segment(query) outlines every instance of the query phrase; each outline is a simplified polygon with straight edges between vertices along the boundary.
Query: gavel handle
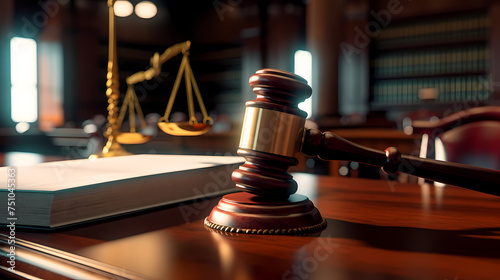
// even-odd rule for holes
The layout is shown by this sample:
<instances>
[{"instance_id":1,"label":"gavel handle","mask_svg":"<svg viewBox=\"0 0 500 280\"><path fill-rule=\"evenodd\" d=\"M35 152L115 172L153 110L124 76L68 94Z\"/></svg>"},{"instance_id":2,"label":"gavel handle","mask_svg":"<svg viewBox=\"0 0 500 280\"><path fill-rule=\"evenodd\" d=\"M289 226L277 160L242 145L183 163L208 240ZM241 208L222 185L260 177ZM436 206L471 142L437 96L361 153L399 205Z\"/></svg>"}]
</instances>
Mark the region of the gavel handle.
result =
<instances>
[{"instance_id":1,"label":"gavel handle","mask_svg":"<svg viewBox=\"0 0 500 280\"><path fill-rule=\"evenodd\" d=\"M381 167L388 174L393 174L399 172L405 173L448 184L493 195L500 196L500 171L461 164L457 163L434 160L405 155L401 155L398 149L394 147L389 147L384 152L358 145L329 132L322 133L321 131L313 129L307 129L305 135L302 150L303 153L310 156L317 156L322 159L327 160L342 160L358 162Z\"/></svg>"}]
</instances>

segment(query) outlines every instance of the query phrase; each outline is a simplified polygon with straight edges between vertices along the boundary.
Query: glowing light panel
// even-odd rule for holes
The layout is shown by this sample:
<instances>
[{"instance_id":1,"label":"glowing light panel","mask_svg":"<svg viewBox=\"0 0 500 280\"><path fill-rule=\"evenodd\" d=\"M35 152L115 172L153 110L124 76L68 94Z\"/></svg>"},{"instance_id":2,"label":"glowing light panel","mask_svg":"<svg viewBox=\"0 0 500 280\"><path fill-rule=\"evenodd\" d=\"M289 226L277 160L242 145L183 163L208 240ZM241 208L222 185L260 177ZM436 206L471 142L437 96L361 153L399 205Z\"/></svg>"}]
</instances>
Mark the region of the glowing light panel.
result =
<instances>
[{"instance_id":1,"label":"glowing light panel","mask_svg":"<svg viewBox=\"0 0 500 280\"><path fill-rule=\"evenodd\" d=\"M441 161L447 161L447 159L444 145L441 140L440 138L436 137L435 140L435 159ZM434 182L434 185L437 187L442 187L446 186L446 184L438 182Z\"/></svg>"},{"instance_id":2,"label":"glowing light panel","mask_svg":"<svg viewBox=\"0 0 500 280\"><path fill-rule=\"evenodd\" d=\"M37 77L37 44L35 40L26 38L15 37L10 40L11 66L11 117L14 122L35 122L38 117L38 100Z\"/></svg>"},{"instance_id":3,"label":"glowing light panel","mask_svg":"<svg viewBox=\"0 0 500 280\"><path fill-rule=\"evenodd\" d=\"M19 152L7 152L5 155L5 162L6 166L30 166L38 164L43 162L43 156L40 154L33 153Z\"/></svg>"},{"instance_id":4,"label":"glowing light panel","mask_svg":"<svg viewBox=\"0 0 500 280\"><path fill-rule=\"evenodd\" d=\"M301 50L296 50L294 57L294 73L302 77L308 81L308 85L312 87L312 56L309 51ZM307 112L309 119L312 115L312 102L310 97L303 102L299 104L299 108Z\"/></svg>"}]
</instances>

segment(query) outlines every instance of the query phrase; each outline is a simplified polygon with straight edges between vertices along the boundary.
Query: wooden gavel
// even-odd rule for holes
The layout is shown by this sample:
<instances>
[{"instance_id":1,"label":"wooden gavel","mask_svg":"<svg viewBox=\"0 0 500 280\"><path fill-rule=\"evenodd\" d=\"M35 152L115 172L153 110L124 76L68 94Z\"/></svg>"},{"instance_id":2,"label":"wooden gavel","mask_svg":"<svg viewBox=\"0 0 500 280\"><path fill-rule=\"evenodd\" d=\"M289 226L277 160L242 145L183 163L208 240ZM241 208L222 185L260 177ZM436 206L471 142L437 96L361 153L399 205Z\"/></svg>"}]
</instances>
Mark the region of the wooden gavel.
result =
<instances>
[{"instance_id":1,"label":"wooden gavel","mask_svg":"<svg viewBox=\"0 0 500 280\"><path fill-rule=\"evenodd\" d=\"M297 156L299 152L327 160L342 160L353 161L381 167L388 174L402 172L432 180L498 196L500 195L500 171L461 164L403 155L394 147L389 147L383 152L358 145L329 132L323 133L315 129L305 129L306 113L298 108L298 104L310 96L312 92L305 79L291 73L270 69L262 69L250 77L249 83L258 98L247 102L238 154L245 158L246 162L233 172L232 179L243 193L226 195L212 211L211 215L205 220L205 224L211 228L252 233L264 230L283 233L279 228L292 229L298 232L306 232L326 226L316 209L306 197L296 194L297 184L287 170L291 166L298 164Z\"/></svg>"},{"instance_id":2,"label":"wooden gavel","mask_svg":"<svg viewBox=\"0 0 500 280\"><path fill-rule=\"evenodd\" d=\"M246 184L243 176L248 175L247 168L260 155L259 161L273 158L277 156L290 159L286 161L294 165L298 152L326 160L344 160L358 162L381 167L388 175L400 172L493 195L500 195L500 171L461 164L421 158L407 155L402 155L396 147L389 147L383 152L358 145L329 132L321 132L315 129L304 129L305 113L298 109L296 105L310 96L311 90L306 81L297 75L281 71L269 69L262 69L250 78L250 85L258 98L247 103L240 145L238 153L250 160L250 164L245 164L233 174L233 179L241 189L257 194L272 192L277 195L282 196L290 195L296 191L296 187L291 184L287 186L280 184L274 185L275 181L271 182L271 186L263 186L261 181L257 184ZM269 169L257 170L259 165L255 163L254 172L261 174L269 174Z\"/></svg>"}]
</instances>

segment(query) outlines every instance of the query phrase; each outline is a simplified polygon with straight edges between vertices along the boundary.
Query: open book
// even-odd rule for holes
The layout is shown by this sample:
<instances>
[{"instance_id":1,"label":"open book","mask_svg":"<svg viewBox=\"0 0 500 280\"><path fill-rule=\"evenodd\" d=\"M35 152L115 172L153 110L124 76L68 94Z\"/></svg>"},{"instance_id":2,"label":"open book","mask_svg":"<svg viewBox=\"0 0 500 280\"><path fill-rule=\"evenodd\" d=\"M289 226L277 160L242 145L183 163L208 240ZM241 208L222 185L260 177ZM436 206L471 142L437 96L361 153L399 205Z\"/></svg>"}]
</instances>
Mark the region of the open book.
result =
<instances>
[{"instance_id":1,"label":"open book","mask_svg":"<svg viewBox=\"0 0 500 280\"><path fill-rule=\"evenodd\" d=\"M155 207L237 191L230 177L233 170L243 163L243 158L236 157L166 155L132 155L119 157L60 161L40 164L35 166L7 167L0 167L0 200L4 205L0 207L0 223L5 224L15 221L15 225L48 228L53 228Z\"/></svg>"}]
</instances>

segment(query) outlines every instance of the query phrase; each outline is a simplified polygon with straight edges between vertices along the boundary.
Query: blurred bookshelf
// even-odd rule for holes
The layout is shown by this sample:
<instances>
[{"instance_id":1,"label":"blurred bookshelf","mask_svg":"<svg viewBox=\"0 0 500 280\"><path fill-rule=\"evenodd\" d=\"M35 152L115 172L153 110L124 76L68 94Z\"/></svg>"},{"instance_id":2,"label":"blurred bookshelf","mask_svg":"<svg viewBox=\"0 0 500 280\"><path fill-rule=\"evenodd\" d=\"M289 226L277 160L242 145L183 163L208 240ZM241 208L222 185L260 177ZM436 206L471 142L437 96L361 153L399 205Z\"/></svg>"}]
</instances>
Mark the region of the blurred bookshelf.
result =
<instances>
[{"instance_id":1,"label":"blurred bookshelf","mask_svg":"<svg viewBox=\"0 0 500 280\"><path fill-rule=\"evenodd\" d=\"M490 39L490 15L486 9L463 12L441 14L395 21L382 29L371 45L370 54L370 106L372 110L388 110L395 105L406 107L410 110L425 105L441 106L454 103L473 101L480 104L486 104L490 99L490 66L491 48L489 43ZM422 96L429 91L434 92L434 96L430 97L435 102L430 103L425 100L429 97Z\"/></svg>"}]
</instances>

